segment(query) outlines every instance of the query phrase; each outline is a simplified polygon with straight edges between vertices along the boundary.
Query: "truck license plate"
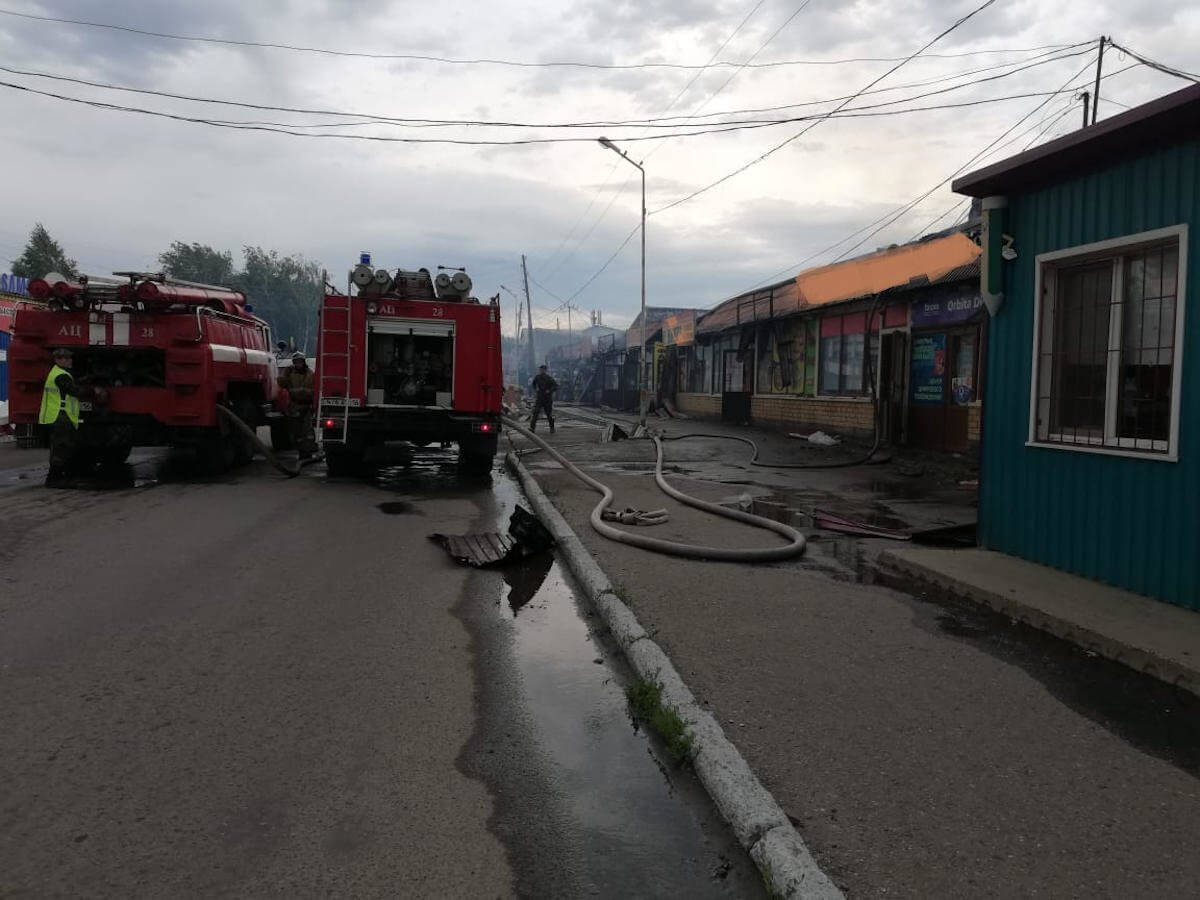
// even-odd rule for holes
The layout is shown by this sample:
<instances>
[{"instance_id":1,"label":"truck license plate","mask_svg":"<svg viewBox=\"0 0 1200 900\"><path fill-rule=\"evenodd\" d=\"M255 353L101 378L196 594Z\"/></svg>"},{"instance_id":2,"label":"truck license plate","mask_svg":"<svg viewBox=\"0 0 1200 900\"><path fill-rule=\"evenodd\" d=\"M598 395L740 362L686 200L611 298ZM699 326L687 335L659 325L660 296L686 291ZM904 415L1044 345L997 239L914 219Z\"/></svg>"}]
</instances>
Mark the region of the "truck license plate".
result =
<instances>
[{"instance_id":1,"label":"truck license plate","mask_svg":"<svg viewBox=\"0 0 1200 900\"><path fill-rule=\"evenodd\" d=\"M361 400L358 398L349 398L334 397L330 398L324 398L323 405L328 406L337 406L342 407L346 406L353 407L361 407Z\"/></svg>"}]
</instances>

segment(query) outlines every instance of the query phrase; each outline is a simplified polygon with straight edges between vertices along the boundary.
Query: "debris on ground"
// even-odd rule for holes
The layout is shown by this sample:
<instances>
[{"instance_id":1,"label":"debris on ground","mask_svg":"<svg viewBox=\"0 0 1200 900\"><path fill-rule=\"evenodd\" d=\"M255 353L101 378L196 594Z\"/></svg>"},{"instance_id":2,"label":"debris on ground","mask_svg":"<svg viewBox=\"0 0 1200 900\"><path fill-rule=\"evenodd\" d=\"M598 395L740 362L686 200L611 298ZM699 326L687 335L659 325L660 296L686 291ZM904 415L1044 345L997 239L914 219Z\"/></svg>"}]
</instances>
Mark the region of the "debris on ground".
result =
<instances>
[{"instance_id":1,"label":"debris on ground","mask_svg":"<svg viewBox=\"0 0 1200 900\"><path fill-rule=\"evenodd\" d=\"M841 439L835 436L830 435L822 431L818 431L807 435L789 432L788 437L800 440L804 440L817 446L822 446L827 447L840 445Z\"/></svg>"},{"instance_id":2,"label":"debris on ground","mask_svg":"<svg viewBox=\"0 0 1200 900\"><path fill-rule=\"evenodd\" d=\"M510 519L508 536L492 532L461 535L430 534L429 538L442 546L456 562L478 568L486 568L507 565L546 551L555 545L555 539L533 514L517 505Z\"/></svg>"},{"instance_id":3,"label":"debris on ground","mask_svg":"<svg viewBox=\"0 0 1200 900\"><path fill-rule=\"evenodd\" d=\"M666 509L647 511L630 508L622 510L604 509L601 513L601 520L629 525L648 526L663 524L667 522L669 517Z\"/></svg>"},{"instance_id":4,"label":"debris on ground","mask_svg":"<svg viewBox=\"0 0 1200 900\"><path fill-rule=\"evenodd\" d=\"M601 436L601 443L606 443L629 439L629 435L625 430L615 423L610 422L605 428Z\"/></svg>"},{"instance_id":5,"label":"debris on ground","mask_svg":"<svg viewBox=\"0 0 1200 900\"><path fill-rule=\"evenodd\" d=\"M812 515L814 525L821 529L859 536L884 538L903 541L912 540L912 536L909 532L881 527L865 522L855 520L826 511L814 509Z\"/></svg>"}]
</instances>

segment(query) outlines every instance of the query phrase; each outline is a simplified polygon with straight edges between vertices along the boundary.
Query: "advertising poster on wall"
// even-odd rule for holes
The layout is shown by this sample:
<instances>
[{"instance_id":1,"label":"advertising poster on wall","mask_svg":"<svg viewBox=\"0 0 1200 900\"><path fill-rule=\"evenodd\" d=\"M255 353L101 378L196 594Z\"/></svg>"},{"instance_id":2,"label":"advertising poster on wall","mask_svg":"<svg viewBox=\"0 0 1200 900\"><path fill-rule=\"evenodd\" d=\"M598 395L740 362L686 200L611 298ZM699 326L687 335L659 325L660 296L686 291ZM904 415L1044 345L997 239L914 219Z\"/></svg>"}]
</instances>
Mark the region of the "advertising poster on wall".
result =
<instances>
[{"instance_id":1,"label":"advertising poster on wall","mask_svg":"<svg viewBox=\"0 0 1200 900\"><path fill-rule=\"evenodd\" d=\"M911 369L912 400L917 403L940 404L945 400L946 354L946 335L942 333L914 335L912 342Z\"/></svg>"}]
</instances>

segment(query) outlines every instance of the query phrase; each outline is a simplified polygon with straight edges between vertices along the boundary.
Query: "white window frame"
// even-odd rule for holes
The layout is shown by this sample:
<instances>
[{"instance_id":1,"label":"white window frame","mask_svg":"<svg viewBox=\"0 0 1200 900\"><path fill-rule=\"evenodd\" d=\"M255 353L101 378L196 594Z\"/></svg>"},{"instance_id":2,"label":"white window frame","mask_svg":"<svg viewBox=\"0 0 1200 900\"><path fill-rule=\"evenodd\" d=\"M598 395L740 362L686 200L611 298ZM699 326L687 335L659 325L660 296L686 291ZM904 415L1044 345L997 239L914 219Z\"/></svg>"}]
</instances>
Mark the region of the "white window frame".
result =
<instances>
[{"instance_id":1,"label":"white window frame","mask_svg":"<svg viewBox=\"0 0 1200 900\"><path fill-rule=\"evenodd\" d=\"M1187 293L1188 224L1181 224L1113 239L1041 254L1036 257L1029 422L1026 446L1170 462L1178 462L1184 342L1184 328ZM1057 442L1039 439L1037 429L1041 351L1041 323L1047 292L1056 288L1055 273L1067 263L1076 264L1113 259L1113 289L1111 306L1123 311L1124 289L1124 257L1148 245L1167 242L1173 239L1178 243L1178 269L1176 275L1176 314L1172 363L1172 387L1169 438L1166 442L1144 439L1118 438L1116 434L1116 411L1119 389L1119 359L1114 363L1111 348L1121 346L1124 315L1110 312L1104 435L1073 439L1064 435L1056 435Z\"/></svg>"}]
</instances>

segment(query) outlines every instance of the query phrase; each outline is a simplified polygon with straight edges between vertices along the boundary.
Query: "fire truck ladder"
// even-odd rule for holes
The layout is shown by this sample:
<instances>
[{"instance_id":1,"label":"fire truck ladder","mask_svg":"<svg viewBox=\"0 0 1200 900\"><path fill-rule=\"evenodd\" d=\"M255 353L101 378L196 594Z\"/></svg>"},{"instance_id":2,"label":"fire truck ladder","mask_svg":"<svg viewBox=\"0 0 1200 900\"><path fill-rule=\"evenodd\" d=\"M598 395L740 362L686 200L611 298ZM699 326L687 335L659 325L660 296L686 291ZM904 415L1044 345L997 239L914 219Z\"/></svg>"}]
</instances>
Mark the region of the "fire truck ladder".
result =
<instances>
[{"instance_id":1,"label":"fire truck ladder","mask_svg":"<svg viewBox=\"0 0 1200 900\"><path fill-rule=\"evenodd\" d=\"M323 306L321 310L321 365L320 392L318 402L318 416L323 420L318 424L323 426L326 418L332 416L326 410L327 399L340 398L340 438L335 439L344 444L347 440L350 411L350 323L351 319L350 298L346 296L346 306L342 308ZM328 313L332 308L344 317L345 328L330 328ZM329 360L342 360L344 371L340 374L328 374L327 369ZM340 352L330 352L325 349L331 346L330 338L345 349ZM330 439L329 434L334 430L321 427L320 431L322 443ZM329 380L340 386L340 390L326 391Z\"/></svg>"}]
</instances>

